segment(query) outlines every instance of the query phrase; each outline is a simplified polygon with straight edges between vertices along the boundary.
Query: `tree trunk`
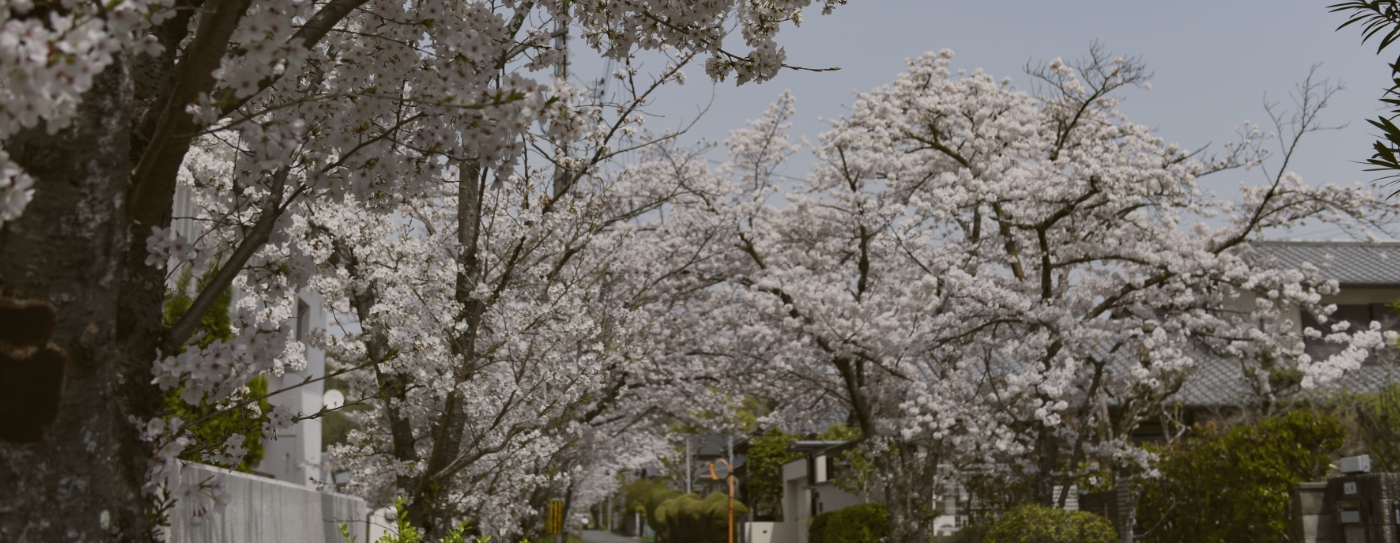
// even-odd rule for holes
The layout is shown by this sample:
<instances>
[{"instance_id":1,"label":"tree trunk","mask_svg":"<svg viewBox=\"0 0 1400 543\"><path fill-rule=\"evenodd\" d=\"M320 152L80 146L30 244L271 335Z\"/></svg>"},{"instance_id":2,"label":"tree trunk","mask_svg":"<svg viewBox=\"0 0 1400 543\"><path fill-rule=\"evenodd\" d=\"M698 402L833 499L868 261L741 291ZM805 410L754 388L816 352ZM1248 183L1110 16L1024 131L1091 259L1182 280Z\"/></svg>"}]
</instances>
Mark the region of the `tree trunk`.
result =
<instances>
[{"instance_id":1,"label":"tree trunk","mask_svg":"<svg viewBox=\"0 0 1400 543\"><path fill-rule=\"evenodd\" d=\"M930 540L928 529L933 518L936 461L933 454L920 459L918 448L908 444L901 444L894 447L895 452L884 453L877 457L877 468L882 472L884 492L890 520L890 532L887 541L891 543L926 543Z\"/></svg>"},{"instance_id":2,"label":"tree trunk","mask_svg":"<svg viewBox=\"0 0 1400 543\"><path fill-rule=\"evenodd\" d=\"M1060 441L1052 427L1042 427L1037 444L1038 464L1038 470L1034 478L1033 489L1035 503L1045 507L1055 507L1055 497L1054 488L1057 477L1056 471L1059 466L1060 446Z\"/></svg>"},{"instance_id":3,"label":"tree trunk","mask_svg":"<svg viewBox=\"0 0 1400 543\"><path fill-rule=\"evenodd\" d=\"M29 297L46 300L56 308L57 324L52 342L67 352L65 388L55 423L44 441L26 446L0 440L0 541L148 541L154 539L150 503L141 490L150 452L127 417L149 418L160 395L151 382L150 370L159 338L160 311L164 286L161 272L143 264L145 254L127 254L131 247L144 241L130 238L125 197L130 171L131 87L126 58L118 56L113 64L96 76L73 125L50 136L43 126L20 133L6 142L6 149L35 179L35 196L22 217L0 230L0 281Z\"/></svg>"},{"instance_id":4,"label":"tree trunk","mask_svg":"<svg viewBox=\"0 0 1400 543\"><path fill-rule=\"evenodd\" d=\"M460 259L455 296L463 308L457 319L466 323L466 328L453 342L453 352L458 358L459 364L455 371L454 380L459 386L472 377L477 363L475 345L486 303L471 296L481 279L482 271L479 245L482 211L482 167L475 159L463 161L460 166L458 185L458 238ZM452 475L443 473L462 452L464 438L465 404L458 387L448 394L433 430L434 443L416 490L410 494L408 508L409 520L421 528L430 539L440 538L451 529L452 509L445 499L443 488L449 485Z\"/></svg>"}]
</instances>

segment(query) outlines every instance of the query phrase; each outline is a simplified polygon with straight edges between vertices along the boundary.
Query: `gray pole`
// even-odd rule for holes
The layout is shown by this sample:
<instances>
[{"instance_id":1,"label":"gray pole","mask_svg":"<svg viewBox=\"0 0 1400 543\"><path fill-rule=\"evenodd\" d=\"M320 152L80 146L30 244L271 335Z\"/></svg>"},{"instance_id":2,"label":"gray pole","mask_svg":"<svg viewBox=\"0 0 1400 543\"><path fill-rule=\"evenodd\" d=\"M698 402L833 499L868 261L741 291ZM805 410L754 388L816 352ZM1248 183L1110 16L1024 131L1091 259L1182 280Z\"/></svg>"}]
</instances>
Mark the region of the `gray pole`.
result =
<instances>
[{"instance_id":1,"label":"gray pole","mask_svg":"<svg viewBox=\"0 0 1400 543\"><path fill-rule=\"evenodd\" d=\"M688 494L692 493L692 488L693 470L691 464L692 459L691 446L691 436L686 436L686 472L685 476L686 492Z\"/></svg>"}]
</instances>

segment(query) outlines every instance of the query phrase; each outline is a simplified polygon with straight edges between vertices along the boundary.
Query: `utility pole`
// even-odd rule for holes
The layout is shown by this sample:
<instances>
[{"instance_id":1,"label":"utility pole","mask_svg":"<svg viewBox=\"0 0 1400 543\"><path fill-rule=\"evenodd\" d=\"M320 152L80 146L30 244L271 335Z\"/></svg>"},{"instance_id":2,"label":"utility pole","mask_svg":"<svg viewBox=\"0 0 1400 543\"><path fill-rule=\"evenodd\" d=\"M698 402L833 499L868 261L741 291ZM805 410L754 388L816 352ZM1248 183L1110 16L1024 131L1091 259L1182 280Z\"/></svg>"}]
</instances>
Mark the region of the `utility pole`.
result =
<instances>
[{"instance_id":1,"label":"utility pole","mask_svg":"<svg viewBox=\"0 0 1400 543\"><path fill-rule=\"evenodd\" d=\"M734 514L733 507L735 488L735 479L733 471L733 464L721 459L716 462L724 462L728 473L726 478L728 487L728 543L734 543ZM715 468L715 462L710 462L708 467L711 475L712 480L719 480Z\"/></svg>"},{"instance_id":2,"label":"utility pole","mask_svg":"<svg viewBox=\"0 0 1400 543\"><path fill-rule=\"evenodd\" d=\"M569 78L568 24L556 19L556 27L555 46L560 54L559 60L555 67L555 78L566 84ZM552 188L552 199L557 202L568 189L571 182L571 176L567 168L556 165ZM570 153L569 146L564 142L555 142L559 147L559 152L561 159L567 158ZM562 529L557 534L557 543L567 543L567 531ZM561 529L563 523L561 518Z\"/></svg>"},{"instance_id":3,"label":"utility pole","mask_svg":"<svg viewBox=\"0 0 1400 543\"><path fill-rule=\"evenodd\" d=\"M733 506L735 491L735 477L733 473L734 467L734 438L732 434L727 436L728 465L729 471L728 479L729 493L729 543L734 543L735 530Z\"/></svg>"}]
</instances>

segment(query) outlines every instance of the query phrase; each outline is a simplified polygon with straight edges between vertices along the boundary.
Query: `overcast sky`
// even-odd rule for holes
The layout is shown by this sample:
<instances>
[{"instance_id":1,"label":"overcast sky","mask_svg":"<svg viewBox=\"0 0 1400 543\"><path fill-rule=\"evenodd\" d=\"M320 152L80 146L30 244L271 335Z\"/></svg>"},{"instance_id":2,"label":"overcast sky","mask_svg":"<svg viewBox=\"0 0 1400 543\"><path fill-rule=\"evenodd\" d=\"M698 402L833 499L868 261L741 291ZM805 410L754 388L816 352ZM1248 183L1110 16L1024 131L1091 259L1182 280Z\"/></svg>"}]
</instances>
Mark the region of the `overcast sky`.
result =
<instances>
[{"instance_id":1,"label":"overcast sky","mask_svg":"<svg viewBox=\"0 0 1400 543\"><path fill-rule=\"evenodd\" d=\"M699 63L687 70L687 85L669 88L648 112L665 117L649 121L649 129L675 127L715 100L686 138L721 141L730 130L757 116L784 90L792 90L798 102L792 135L814 139L827 126L819 120L847 114L853 93L888 83L905 68L905 59L949 47L957 53L952 67L972 71L980 67L997 78L1011 77L1021 89L1029 85L1023 68L1028 63L1082 57L1095 40L1115 55L1139 57L1153 74L1153 90L1130 90L1120 108L1132 122L1153 126L1164 139L1192 148L1234 140L1233 129L1246 119L1265 124L1264 98L1288 105L1288 93L1318 64L1317 76L1347 85L1322 116L1328 124L1351 124L1343 130L1315 134L1306 141L1291 168L1311 183L1351 183L1376 178L1358 162L1367 158L1373 131L1365 121L1380 112L1378 99L1388 82L1387 62L1351 28L1334 31L1345 18L1327 11L1328 1L1269 0L1146 2L1124 0L1068 1L1026 0L946 1L924 0L852 0L827 17L809 12L801 29L786 25L778 37L792 65L815 67L839 66L841 71L821 73L787 71L771 81L737 87L732 82L711 85ZM1264 177L1256 171L1224 174L1210 182L1226 196L1242 182L1260 183ZM602 76L601 65L579 58L574 71L575 80ZM784 173L798 178L806 174L812 159L804 151ZM1337 237L1336 231L1297 232L1292 237Z\"/></svg>"}]
</instances>

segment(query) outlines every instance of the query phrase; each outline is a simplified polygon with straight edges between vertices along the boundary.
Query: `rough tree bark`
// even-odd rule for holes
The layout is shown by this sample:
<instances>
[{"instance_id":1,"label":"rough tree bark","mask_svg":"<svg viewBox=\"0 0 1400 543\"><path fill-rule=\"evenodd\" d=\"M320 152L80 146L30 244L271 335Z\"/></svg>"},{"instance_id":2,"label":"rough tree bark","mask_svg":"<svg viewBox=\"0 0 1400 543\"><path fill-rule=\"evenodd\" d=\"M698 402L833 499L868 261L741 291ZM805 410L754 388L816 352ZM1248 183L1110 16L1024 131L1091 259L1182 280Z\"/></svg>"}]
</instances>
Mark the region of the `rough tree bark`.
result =
<instances>
[{"instance_id":1,"label":"rough tree bark","mask_svg":"<svg viewBox=\"0 0 1400 543\"><path fill-rule=\"evenodd\" d=\"M73 126L49 136L43 126L20 134L6 142L6 148L36 179L35 197L19 220L6 224L0 232L0 281L28 296L52 302L58 313L54 342L68 352L66 391L56 422L44 442L24 446L0 441L0 540L22 542L95 541L150 541L154 524L141 490L149 452L127 417L143 418L153 412L158 398L149 373L158 340L163 283L158 271L146 266L134 269L124 264L138 256L126 254L131 244L125 198L130 170L131 84L126 59L120 58L96 77Z\"/></svg>"}]
</instances>

